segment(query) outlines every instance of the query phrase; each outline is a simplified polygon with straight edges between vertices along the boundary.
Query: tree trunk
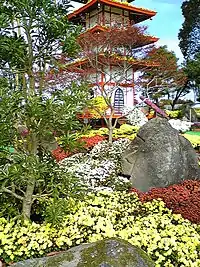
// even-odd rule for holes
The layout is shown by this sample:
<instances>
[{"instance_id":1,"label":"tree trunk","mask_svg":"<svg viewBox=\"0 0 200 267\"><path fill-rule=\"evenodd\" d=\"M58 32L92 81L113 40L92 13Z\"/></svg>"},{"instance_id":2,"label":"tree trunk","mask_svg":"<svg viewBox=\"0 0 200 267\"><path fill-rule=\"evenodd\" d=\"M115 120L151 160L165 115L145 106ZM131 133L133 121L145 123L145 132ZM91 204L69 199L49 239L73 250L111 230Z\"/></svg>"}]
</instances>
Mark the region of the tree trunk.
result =
<instances>
[{"instance_id":1,"label":"tree trunk","mask_svg":"<svg viewBox=\"0 0 200 267\"><path fill-rule=\"evenodd\" d=\"M113 130L112 126L108 128L109 132L109 140L108 138L109 144L112 144L113 138Z\"/></svg>"},{"instance_id":2,"label":"tree trunk","mask_svg":"<svg viewBox=\"0 0 200 267\"><path fill-rule=\"evenodd\" d=\"M112 112L113 112L111 109L111 114L108 120L108 124L107 127L108 125L109 135L109 139L108 140L110 145L112 145L113 137L113 130L112 119L113 115Z\"/></svg>"},{"instance_id":3,"label":"tree trunk","mask_svg":"<svg viewBox=\"0 0 200 267\"><path fill-rule=\"evenodd\" d=\"M172 111L174 111L175 105L176 104L173 100L171 105Z\"/></svg>"},{"instance_id":4,"label":"tree trunk","mask_svg":"<svg viewBox=\"0 0 200 267\"><path fill-rule=\"evenodd\" d=\"M31 173L31 169L30 171L30 175L27 175L27 185L25 194L23 200L22 212L24 219L25 220L26 220L30 219L32 203L33 199L33 195L35 187L36 181L34 173ZM35 134L33 133L30 137L30 147L29 151L30 155L36 156L37 152L37 143L38 145L37 139Z\"/></svg>"},{"instance_id":5,"label":"tree trunk","mask_svg":"<svg viewBox=\"0 0 200 267\"><path fill-rule=\"evenodd\" d=\"M35 186L35 178L30 178L28 182L26 190L23 201L22 213L24 218L24 220L30 219L31 211L32 202L32 198Z\"/></svg>"}]
</instances>

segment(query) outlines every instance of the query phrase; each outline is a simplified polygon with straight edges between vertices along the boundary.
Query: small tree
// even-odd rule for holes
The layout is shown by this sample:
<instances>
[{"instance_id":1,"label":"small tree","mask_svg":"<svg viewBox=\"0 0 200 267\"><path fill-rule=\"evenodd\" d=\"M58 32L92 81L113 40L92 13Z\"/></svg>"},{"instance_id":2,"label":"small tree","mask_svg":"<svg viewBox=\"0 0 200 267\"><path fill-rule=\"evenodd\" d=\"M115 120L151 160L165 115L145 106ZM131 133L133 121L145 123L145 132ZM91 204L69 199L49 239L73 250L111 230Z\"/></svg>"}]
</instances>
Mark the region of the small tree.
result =
<instances>
[{"instance_id":1,"label":"small tree","mask_svg":"<svg viewBox=\"0 0 200 267\"><path fill-rule=\"evenodd\" d=\"M172 111L175 105L179 99L189 93L190 90L187 85L188 80L186 75L184 69L178 66L178 60L176 57L174 52L168 51L166 46L153 49L148 55L147 57L155 62L157 62L159 66L153 69L145 71L142 74L139 78L139 84L143 91L143 95L152 99L158 104L159 103L159 99L165 96L171 101Z\"/></svg>"},{"instance_id":2,"label":"small tree","mask_svg":"<svg viewBox=\"0 0 200 267\"><path fill-rule=\"evenodd\" d=\"M113 94L118 87L128 86L130 88L134 87L133 71L150 68L154 65L153 62L147 62L145 58L147 54L152 48L151 43L156 41L157 39L151 37L145 34L146 32L146 27L141 27L132 26L125 28L120 28L116 27L108 28L104 28L95 32L86 32L81 35L78 40L82 50L80 57L77 61L67 66L72 71L80 71L85 78L85 79L89 80L96 96L101 96L104 100L108 108L102 111L101 109L96 109L100 116L103 117L108 128L109 132L109 142L112 143L112 133L117 124L118 118L113 121L113 117L118 113L118 117L122 116L122 110L116 110L113 99Z\"/></svg>"},{"instance_id":3,"label":"small tree","mask_svg":"<svg viewBox=\"0 0 200 267\"><path fill-rule=\"evenodd\" d=\"M0 139L1 157L1 169L0 180L1 192L19 200L22 205L22 213L25 219L30 218L31 209L33 201L39 197L52 193L52 189L56 184L52 185L52 181L54 181L49 164L45 164L46 160L44 156L49 149L49 143L55 143L54 135L65 135L68 146L72 143L70 137L70 133L79 127L75 114L85 106L87 97L87 86L78 82L71 82L63 72L65 78L61 80L61 69L59 59L65 58L66 54L73 55L76 51L77 47L76 40L78 29L66 21L66 13L69 6L65 1L44 0L44 1L11 0L2 1L0 8L0 29L1 33L0 42L1 73L7 78L0 81L0 115L1 121L0 125L1 133ZM10 146L14 147L15 153L9 154L7 148ZM60 182L57 176L55 183Z\"/></svg>"}]
</instances>

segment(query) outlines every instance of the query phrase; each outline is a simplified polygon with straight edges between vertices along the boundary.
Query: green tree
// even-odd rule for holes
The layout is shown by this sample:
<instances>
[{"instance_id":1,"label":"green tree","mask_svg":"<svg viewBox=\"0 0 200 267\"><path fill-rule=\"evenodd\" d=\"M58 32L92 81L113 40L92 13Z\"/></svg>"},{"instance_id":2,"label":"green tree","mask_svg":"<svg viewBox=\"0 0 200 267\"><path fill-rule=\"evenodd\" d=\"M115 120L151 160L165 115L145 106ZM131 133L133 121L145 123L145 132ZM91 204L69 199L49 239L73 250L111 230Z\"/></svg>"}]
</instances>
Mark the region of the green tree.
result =
<instances>
[{"instance_id":1,"label":"green tree","mask_svg":"<svg viewBox=\"0 0 200 267\"><path fill-rule=\"evenodd\" d=\"M187 86L187 77L183 68L179 67L178 63L178 59L173 51L169 51L166 46L153 49L148 55L147 58L159 64L158 66L143 72L139 79L139 84L143 91L143 94L153 100L159 105L159 100L165 96L170 100L173 111L175 105L179 99L187 94L191 90Z\"/></svg>"},{"instance_id":2,"label":"green tree","mask_svg":"<svg viewBox=\"0 0 200 267\"><path fill-rule=\"evenodd\" d=\"M54 135L65 135L69 150L73 140L70 134L79 127L75 114L85 106L87 97L87 86L77 81L76 83L71 81L63 69L62 64L66 57L74 55L78 47L75 41L78 33L79 29L68 23L66 17L69 6L67 1L41 0L0 0L0 48L1 76L5 76L0 81L0 127L1 133L0 140L1 156L0 158L1 170L0 178L1 192L8 194L22 203L22 213L25 219L30 218L31 209L34 199L53 192L45 184L53 180L49 161L47 165L45 162L45 153L52 148L48 145L55 143ZM14 147L15 153L12 154L6 149L10 146Z\"/></svg>"},{"instance_id":3,"label":"green tree","mask_svg":"<svg viewBox=\"0 0 200 267\"><path fill-rule=\"evenodd\" d=\"M179 35L180 44L179 45L185 59L186 68L187 76L188 74L189 83L188 85L195 90L199 96L200 80L199 81L200 72L200 41L199 43L200 37L200 1L198 0L188 0L183 2L182 7L182 12L184 19L184 21L180 30Z\"/></svg>"}]
</instances>

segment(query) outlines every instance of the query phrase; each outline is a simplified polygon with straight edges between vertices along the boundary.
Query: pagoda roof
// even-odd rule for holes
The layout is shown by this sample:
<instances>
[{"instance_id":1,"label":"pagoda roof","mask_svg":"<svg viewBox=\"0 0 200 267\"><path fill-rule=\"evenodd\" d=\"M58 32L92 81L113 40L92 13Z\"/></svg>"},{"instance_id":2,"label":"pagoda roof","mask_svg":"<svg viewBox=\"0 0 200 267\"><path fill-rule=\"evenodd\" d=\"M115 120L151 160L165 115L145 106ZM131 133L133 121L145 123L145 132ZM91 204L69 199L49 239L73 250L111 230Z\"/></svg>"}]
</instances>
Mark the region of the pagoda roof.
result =
<instances>
[{"instance_id":1,"label":"pagoda roof","mask_svg":"<svg viewBox=\"0 0 200 267\"><path fill-rule=\"evenodd\" d=\"M136 70L134 71L144 68L157 67L160 65L156 62L155 62L144 60L138 60L127 56L123 56L113 55L109 58L102 54L101 53L98 57L98 62L103 66L107 63L108 63L114 66L119 66L119 63L122 63L126 61L131 66ZM93 69L93 72L97 72L96 71L94 67L92 68L90 62L88 58L82 58L74 61L65 65L65 69L66 69L73 72L83 72L84 70L85 69Z\"/></svg>"},{"instance_id":2,"label":"pagoda roof","mask_svg":"<svg viewBox=\"0 0 200 267\"><path fill-rule=\"evenodd\" d=\"M114 0L92 0L88 2L88 3L81 7L77 9L68 15L68 20L73 22L74 23L83 23L84 21L83 15L97 8L98 8L98 4L100 3L113 7L120 8L127 11L129 11L133 14L130 14L131 20L132 18L135 22L136 23L143 21L152 17L156 15L158 13L154 11L147 9L136 7L132 5L127 2L121 2Z\"/></svg>"},{"instance_id":3,"label":"pagoda roof","mask_svg":"<svg viewBox=\"0 0 200 267\"><path fill-rule=\"evenodd\" d=\"M98 25L96 25L92 27L83 32L79 35L79 39L80 38L84 36L84 34L91 33L104 32L108 32L112 29L109 27ZM147 35L145 35L146 39L144 44L142 46L154 43L158 41L160 39L158 38L153 36ZM139 45L138 46L139 48Z\"/></svg>"},{"instance_id":4,"label":"pagoda roof","mask_svg":"<svg viewBox=\"0 0 200 267\"><path fill-rule=\"evenodd\" d=\"M96 25L92 27L81 33L79 36L80 37L89 32L91 33L102 32L108 32L109 31L109 27L104 26L100 25Z\"/></svg>"}]
</instances>

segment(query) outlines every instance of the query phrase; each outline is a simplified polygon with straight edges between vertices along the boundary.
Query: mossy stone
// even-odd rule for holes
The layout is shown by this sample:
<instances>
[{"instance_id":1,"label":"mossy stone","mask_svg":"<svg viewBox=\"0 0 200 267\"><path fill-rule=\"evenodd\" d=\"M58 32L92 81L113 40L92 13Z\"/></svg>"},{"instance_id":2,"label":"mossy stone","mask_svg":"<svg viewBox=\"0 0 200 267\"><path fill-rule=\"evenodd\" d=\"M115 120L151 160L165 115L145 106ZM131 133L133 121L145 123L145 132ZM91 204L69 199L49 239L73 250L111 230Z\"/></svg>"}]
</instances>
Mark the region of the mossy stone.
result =
<instances>
[{"instance_id":1,"label":"mossy stone","mask_svg":"<svg viewBox=\"0 0 200 267\"><path fill-rule=\"evenodd\" d=\"M147 255L144 251L139 248L132 245L126 241L116 238L111 238L98 241L93 243L80 245L81 246L74 247L65 252L49 257L38 259L34 259L28 260L14 264L13 267L154 267L155 265L151 259Z\"/></svg>"}]
</instances>

